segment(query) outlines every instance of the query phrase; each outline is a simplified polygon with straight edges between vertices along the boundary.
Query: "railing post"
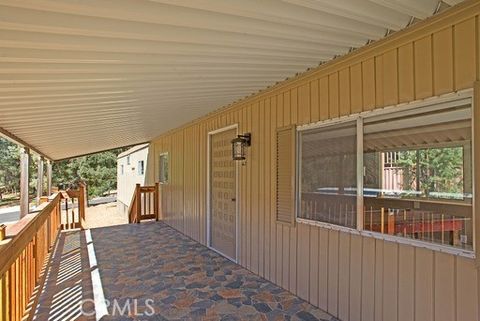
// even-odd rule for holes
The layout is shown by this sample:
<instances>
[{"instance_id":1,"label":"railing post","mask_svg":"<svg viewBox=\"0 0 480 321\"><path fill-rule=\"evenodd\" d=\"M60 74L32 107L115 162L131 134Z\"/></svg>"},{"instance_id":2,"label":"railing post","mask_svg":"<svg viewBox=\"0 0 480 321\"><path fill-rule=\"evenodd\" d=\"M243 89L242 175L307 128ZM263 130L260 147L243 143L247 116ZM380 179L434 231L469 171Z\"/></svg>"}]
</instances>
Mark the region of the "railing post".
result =
<instances>
[{"instance_id":1,"label":"railing post","mask_svg":"<svg viewBox=\"0 0 480 321\"><path fill-rule=\"evenodd\" d=\"M28 148L24 148L20 153L20 219L29 213L29 170L30 156L30 152Z\"/></svg>"},{"instance_id":2,"label":"railing post","mask_svg":"<svg viewBox=\"0 0 480 321\"><path fill-rule=\"evenodd\" d=\"M37 195L36 202L37 206L40 204L41 198L43 195L44 167L44 158L41 156L39 156L38 159L37 178Z\"/></svg>"},{"instance_id":3,"label":"railing post","mask_svg":"<svg viewBox=\"0 0 480 321\"><path fill-rule=\"evenodd\" d=\"M51 160L47 160L47 196L50 196L52 193L52 162Z\"/></svg>"},{"instance_id":4,"label":"railing post","mask_svg":"<svg viewBox=\"0 0 480 321\"><path fill-rule=\"evenodd\" d=\"M84 183L80 183L79 186L78 205L79 214L80 228L83 229L84 227L85 218L86 210L86 188Z\"/></svg>"},{"instance_id":5,"label":"railing post","mask_svg":"<svg viewBox=\"0 0 480 321\"><path fill-rule=\"evenodd\" d=\"M138 223L140 223L141 213L141 191L140 184L136 184L136 221Z\"/></svg>"},{"instance_id":6,"label":"railing post","mask_svg":"<svg viewBox=\"0 0 480 321\"><path fill-rule=\"evenodd\" d=\"M159 219L159 184L157 181L155 184L154 202L154 208L155 220L158 221Z\"/></svg>"}]
</instances>

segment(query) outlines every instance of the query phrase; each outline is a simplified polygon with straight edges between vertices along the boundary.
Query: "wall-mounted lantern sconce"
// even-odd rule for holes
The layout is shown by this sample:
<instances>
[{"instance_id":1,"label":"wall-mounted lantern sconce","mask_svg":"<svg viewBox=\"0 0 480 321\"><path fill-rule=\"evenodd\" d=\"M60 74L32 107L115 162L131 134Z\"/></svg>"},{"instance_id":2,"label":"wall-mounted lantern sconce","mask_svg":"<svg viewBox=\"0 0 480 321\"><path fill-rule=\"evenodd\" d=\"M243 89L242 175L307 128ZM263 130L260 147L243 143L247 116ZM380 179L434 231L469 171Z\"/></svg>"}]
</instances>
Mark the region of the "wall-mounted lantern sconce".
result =
<instances>
[{"instance_id":1,"label":"wall-mounted lantern sconce","mask_svg":"<svg viewBox=\"0 0 480 321\"><path fill-rule=\"evenodd\" d=\"M235 160L245 161L246 157L246 147L249 147L251 144L251 135L250 133L246 133L242 135L239 135L231 141L232 145L232 159Z\"/></svg>"}]
</instances>

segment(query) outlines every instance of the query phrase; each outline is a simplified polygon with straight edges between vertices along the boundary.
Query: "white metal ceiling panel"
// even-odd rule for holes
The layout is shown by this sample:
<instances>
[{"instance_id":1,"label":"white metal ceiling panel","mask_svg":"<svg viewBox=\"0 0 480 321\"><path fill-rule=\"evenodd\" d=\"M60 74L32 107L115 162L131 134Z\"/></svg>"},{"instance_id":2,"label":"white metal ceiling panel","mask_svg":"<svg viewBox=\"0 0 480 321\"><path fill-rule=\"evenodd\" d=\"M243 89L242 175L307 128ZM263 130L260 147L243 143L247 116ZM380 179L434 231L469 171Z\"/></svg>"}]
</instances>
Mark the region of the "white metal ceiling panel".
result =
<instances>
[{"instance_id":1,"label":"white metal ceiling panel","mask_svg":"<svg viewBox=\"0 0 480 321\"><path fill-rule=\"evenodd\" d=\"M26 142L52 159L60 159L148 141L162 133L308 69L382 37L389 31L403 29L413 18L422 19L433 14L438 7L437 0L162 0L0 0L0 128ZM448 0L448 4L456 4L459 0Z\"/></svg>"}]
</instances>

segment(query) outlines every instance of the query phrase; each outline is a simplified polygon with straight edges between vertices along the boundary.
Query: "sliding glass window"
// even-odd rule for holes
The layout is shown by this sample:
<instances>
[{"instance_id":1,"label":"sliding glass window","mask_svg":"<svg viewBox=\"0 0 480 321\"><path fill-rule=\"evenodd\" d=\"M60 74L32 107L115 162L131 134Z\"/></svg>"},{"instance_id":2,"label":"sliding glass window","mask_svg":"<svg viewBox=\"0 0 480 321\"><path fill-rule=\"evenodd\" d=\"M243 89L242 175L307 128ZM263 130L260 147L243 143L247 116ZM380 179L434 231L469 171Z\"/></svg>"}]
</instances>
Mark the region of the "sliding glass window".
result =
<instances>
[{"instance_id":1,"label":"sliding glass window","mask_svg":"<svg viewBox=\"0 0 480 321\"><path fill-rule=\"evenodd\" d=\"M356 121L339 124L300 132L299 137L300 160L299 203L298 217L301 218L355 228L357 215L356 205L357 185L356 164L357 160L356 143Z\"/></svg>"},{"instance_id":2,"label":"sliding glass window","mask_svg":"<svg viewBox=\"0 0 480 321\"><path fill-rule=\"evenodd\" d=\"M364 128L364 229L376 232L409 238L471 250L473 242L472 207L472 145L471 110L470 105L439 111L413 115L406 113L369 119L365 119Z\"/></svg>"}]
</instances>

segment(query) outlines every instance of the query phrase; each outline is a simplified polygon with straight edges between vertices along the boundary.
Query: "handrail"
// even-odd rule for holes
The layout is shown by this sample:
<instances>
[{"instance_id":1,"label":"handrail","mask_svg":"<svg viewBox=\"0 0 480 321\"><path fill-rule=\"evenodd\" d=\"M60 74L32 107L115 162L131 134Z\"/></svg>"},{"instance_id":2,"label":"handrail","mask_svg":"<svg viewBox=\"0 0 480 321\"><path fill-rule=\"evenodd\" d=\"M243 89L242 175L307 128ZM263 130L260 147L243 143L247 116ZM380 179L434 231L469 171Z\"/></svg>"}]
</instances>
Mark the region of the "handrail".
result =
<instances>
[{"instance_id":1,"label":"handrail","mask_svg":"<svg viewBox=\"0 0 480 321\"><path fill-rule=\"evenodd\" d=\"M28 310L27 308L36 287L43 284L45 277L45 273L41 274L41 270L57 238L60 228L60 208L61 194L57 193L51 196L48 203L40 204L40 212L28 215L15 224L6 228L6 239L0 241L0 320L9 320L18 321L27 316L31 319L32 305Z\"/></svg>"},{"instance_id":2,"label":"handrail","mask_svg":"<svg viewBox=\"0 0 480 321\"><path fill-rule=\"evenodd\" d=\"M86 187L86 183L80 182L77 190L67 189L64 193L66 199L65 200L66 216L65 214L66 222L62 226L63 229L72 229L78 228L83 229L86 225L85 221L85 217L87 202ZM75 200L73 199L77 199L78 205L78 222L75 221L74 207L71 208L71 213L69 213L68 208L68 201L67 197L71 199L73 204Z\"/></svg>"},{"instance_id":3,"label":"handrail","mask_svg":"<svg viewBox=\"0 0 480 321\"><path fill-rule=\"evenodd\" d=\"M129 223L139 223L143 220L150 219L154 219L158 221L160 217L160 200L159 183L155 183L155 185L151 186L142 186L137 183L128 210Z\"/></svg>"}]
</instances>

